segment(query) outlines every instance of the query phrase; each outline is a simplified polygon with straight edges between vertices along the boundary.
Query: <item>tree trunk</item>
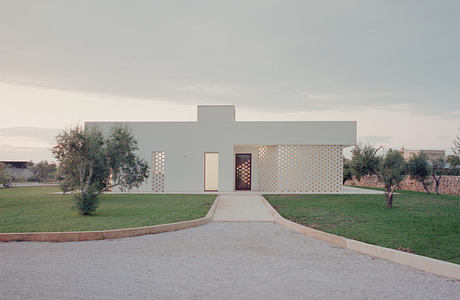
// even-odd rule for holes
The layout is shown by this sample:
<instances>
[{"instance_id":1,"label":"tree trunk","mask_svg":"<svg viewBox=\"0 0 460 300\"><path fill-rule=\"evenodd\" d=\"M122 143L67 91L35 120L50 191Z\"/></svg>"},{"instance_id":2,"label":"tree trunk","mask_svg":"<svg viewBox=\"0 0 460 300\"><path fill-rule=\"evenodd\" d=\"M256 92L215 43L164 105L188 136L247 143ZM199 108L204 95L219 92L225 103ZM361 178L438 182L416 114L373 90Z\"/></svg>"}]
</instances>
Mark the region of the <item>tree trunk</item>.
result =
<instances>
[{"instance_id":1,"label":"tree trunk","mask_svg":"<svg viewBox=\"0 0 460 300\"><path fill-rule=\"evenodd\" d=\"M392 208L393 200L393 190L391 188L387 188L387 206L388 208Z\"/></svg>"},{"instance_id":2,"label":"tree trunk","mask_svg":"<svg viewBox=\"0 0 460 300\"><path fill-rule=\"evenodd\" d=\"M438 196L440 194L439 190L440 180L435 180L435 185L436 183L435 187L435 191Z\"/></svg>"},{"instance_id":3,"label":"tree trunk","mask_svg":"<svg viewBox=\"0 0 460 300\"><path fill-rule=\"evenodd\" d=\"M427 194L430 194L430 192L428 184L424 182L422 182L423 187Z\"/></svg>"},{"instance_id":4,"label":"tree trunk","mask_svg":"<svg viewBox=\"0 0 460 300\"><path fill-rule=\"evenodd\" d=\"M439 189L440 183L442 176L442 174L441 174L438 176L437 177L435 171L433 171L432 175L433 179L435 182L435 191L438 196L440 194Z\"/></svg>"}]
</instances>

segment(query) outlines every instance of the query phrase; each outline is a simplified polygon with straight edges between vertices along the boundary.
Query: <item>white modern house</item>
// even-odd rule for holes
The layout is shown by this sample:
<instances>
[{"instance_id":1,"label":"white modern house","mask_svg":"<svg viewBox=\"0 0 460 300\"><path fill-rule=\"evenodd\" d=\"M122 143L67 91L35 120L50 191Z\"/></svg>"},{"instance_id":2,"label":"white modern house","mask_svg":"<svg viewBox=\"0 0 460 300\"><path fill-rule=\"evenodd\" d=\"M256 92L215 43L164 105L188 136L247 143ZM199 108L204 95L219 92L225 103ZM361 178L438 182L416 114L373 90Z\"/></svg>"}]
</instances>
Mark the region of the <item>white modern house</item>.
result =
<instances>
[{"instance_id":1,"label":"white modern house","mask_svg":"<svg viewBox=\"0 0 460 300\"><path fill-rule=\"evenodd\" d=\"M291 121L285 122L235 121L235 107L231 105L199 105L197 109L197 121L187 122L86 122L84 126L96 126L108 133L112 126L122 124L128 127L138 142L139 148L138 155L146 159L151 167L150 178L137 190L144 192L194 192L213 191L226 192L238 190L248 190L264 192L294 193L313 192L338 192L342 189L343 155L343 148L356 144L357 126L356 121Z\"/></svg>"}]
</instances>

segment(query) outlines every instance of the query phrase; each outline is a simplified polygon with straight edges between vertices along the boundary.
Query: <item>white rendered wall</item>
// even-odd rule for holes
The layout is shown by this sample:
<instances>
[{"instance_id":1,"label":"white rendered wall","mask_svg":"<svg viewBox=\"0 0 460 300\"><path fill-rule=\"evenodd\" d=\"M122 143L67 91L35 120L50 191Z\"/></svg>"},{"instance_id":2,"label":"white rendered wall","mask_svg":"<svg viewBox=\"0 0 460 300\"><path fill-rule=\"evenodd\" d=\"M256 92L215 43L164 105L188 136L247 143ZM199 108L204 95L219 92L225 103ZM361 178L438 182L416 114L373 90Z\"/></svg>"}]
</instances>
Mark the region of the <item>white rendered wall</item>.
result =
<instances>
[{"instance_id":1,"label":"white rendered wall","mask_svg":"<svg viewBox=\"0 0 460 300\"><path fill-rule=\"evenodd\" d=\"M219 152L219 191L234 191L234 158L235 151L246 151L242 148L235 148L235 146L268 145L342 145L347 146L356 144L356 121L322 122L240 122L208 119L207 121L195 122L86 122L85 126L89 127L94 126L100 128L107 134L112 126L119 124L127 126L138 142L139 148L137 154L146 160L148 164L152 167L152 151L165 152L164 173L164 192L199 192L204 190L204 152ZM152 177L137 190L142 191L152 191ZM256 156L252 154L253 159L255 163ZM250 153L255 153L253 148ZM257 185L256 179L253 183Z\"/></svg>"},{"instance_id":2,"label":"white rendered wall","mask_svg":"<svg viewBox=\"0 0 460 300\"><path fill-rule=\"evenodd\" d=\"M232 105L198 105L197 110L197 121L200 122L223 122L221 121L231 122L235 121L235 107Z\"/></svg>"}]
</instances>

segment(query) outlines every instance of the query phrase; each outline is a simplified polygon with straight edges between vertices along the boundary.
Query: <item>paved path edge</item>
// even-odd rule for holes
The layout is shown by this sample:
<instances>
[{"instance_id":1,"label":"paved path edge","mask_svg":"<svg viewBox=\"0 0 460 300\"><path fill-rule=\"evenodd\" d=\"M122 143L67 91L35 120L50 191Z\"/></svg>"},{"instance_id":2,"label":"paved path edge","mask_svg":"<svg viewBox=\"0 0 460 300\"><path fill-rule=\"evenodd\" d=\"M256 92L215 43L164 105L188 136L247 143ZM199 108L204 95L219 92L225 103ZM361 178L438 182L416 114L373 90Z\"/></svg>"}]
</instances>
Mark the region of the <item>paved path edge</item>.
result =
<instances>
[{"instance_id":1,"label":"paved path edge","mask_svg":"<svg viewBox=\"0 0 460 300\"><path fill-rule=\"evenodd\" d=\"M20 242L24 241L41 242L70 242L85 241L109 239L114 239L139 236L142 235L159 233L180 230L204 225L210 222L217 206L220 196L217 196L205 217L193 220L171 223L150 226L97 231L82 231L60 232L40 232L18 233L0 233L0 242Z\"/></svg>"},{"instance_id":2,"label":"paved path edge","mask_svg":"<svg viewBox=\"0 0 460 300\"><path fill-rule=\"evenodd\" d=\"M452 278L460 280L460 265L436 259L383 247L370 244L346 238L336 235L328 233L293 222L281 216L265 198L259 194L267 208L272 214L276 222L281 225L294 230L298 232L309 236L338 246L365 254L384 259L400 264L405 265L424 271L438 275Z\"/></svg>"}]
</instances>

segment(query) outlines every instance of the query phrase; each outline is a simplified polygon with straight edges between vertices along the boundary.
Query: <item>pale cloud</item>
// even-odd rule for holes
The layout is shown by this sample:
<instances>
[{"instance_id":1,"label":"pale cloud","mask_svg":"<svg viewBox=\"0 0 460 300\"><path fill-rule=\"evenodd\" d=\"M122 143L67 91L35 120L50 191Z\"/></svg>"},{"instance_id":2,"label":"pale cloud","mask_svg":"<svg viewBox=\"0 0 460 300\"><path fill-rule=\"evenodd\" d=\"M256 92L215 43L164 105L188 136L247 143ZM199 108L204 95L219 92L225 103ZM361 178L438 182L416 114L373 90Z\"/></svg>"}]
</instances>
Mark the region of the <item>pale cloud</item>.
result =
<instances>
[{"instance_id":1,"label":"pale cloud","mask_svg":"<svg viewBox=\"0 0 460 300\"><path fill-rule=\"evenodd\" d=\"M366 143L379 143L383 142L386 143L390 141L391 141L391 136L361 136L363 137L358 137L358 140L363 142Z\"/></svg>"},{"instance_id":2,"label":"pale cloud","mask_svg":"<svg viewBox=\"0 0 460 300\"><path fill-rule=\"evenodd\" d=\"M62 1L58 0L26 1L3 1L0 11L0 33L2 43L0 57L0 129L0 144L9 151L0 151L0 157L32 155L31 145L50 142L49 133L59 128L67 128L88 120L149 121L195 121L197 104L236 104L238 120L357 120L359 139L384 143L384 147L430 148L449 150L460 121L460 39L453 38L460 34L459 1L365 1L226 1L204 0L183 2L138 0L135 5L131 1L99 0ZM49 128L50 132L16 129L11 127ZM49 157L44 147L32 158Z\"/></svg>"},{"instance_id":3,"label":"pale cloud","mask_svg":"<svg viewBox=\"0 0 460 300\"><path fill-rule=\"evenodd\" d=\"M0 128L0 140L5 140L2 138L15 137L19 136L24 137L28 137L41 140L47 142L53 140L57 133L56 129L47 128L31 127L10 127L6 128Z\"/></svg>"},{"instance_id":4,"label":"pale cloud","mask_svg":"<svg viewBox=\"0 0 460 300\"><path fill-rule=\"evenodd\" d=\"M460 40L454 37L459 36L460 20L458 16L460 1L409 0L405 1L227 1L205 0L176 2L143 0L134 1L100 0L62 1L58 0L24 1L2 1L0 12L0 33L2 44L0 58L0 81L45 87L98 95L104 94L125 99L145 99L159 106L161 101L193 107L196 103L233 104L243 107L275 111L349 111L396 108L416 113L459 120Z\"/></svg>"},{"instance_id":5,"label":"pale cloud","mask_svg":"<svg viewBox=\"0 0 460 300\"><path fill-rule=\"evenodd\" d=\"M4 146L0 146L0 160L23 160L37 162L44 160L55 161L55 160L50 149L46 148L26 148L16 147Z\"/></svg>"},{"instance_id":6,"label":"pale cloud","mask_svg":"<svg viewBox=\"0 0 460 300\"><path fill-rule=\"evenodd\" d=\"M185 105L172 103L164 100L146 100L68 91L54 89L3 83L0 82L0 107L7 107L7 113L3 114L0 120L0 127L26 127L67 128L91 120L109 121L114 120L135 120L139 121L146 120L156 120L160 121L173 120L193 120L195 116L195 109L193 105Z\"/></svg>"},{"instance_id":7,"label":"pale cloud","mask_svg":"<svg viewBox=\"0 0 460 300\"><path fill-rule=\"evenodd\" d=\"M447 111L446 114L451 116L454 117L458 118L460 121L460 110L455 110L451 111Z\"/></svg>"},{"instance_id":8,"label":"pale cloud","mask_svg":"<svg viewBox=\"0 0 460 300\"><path fill-rule=\"evenodd\" d=\"M23 149L32 149L49 148L53 147L51 142L44 141L41 139L31 137L21 136L1 136L0 134L0 140L2 144L0 144L0 150L4 150L13 147L15 147Z\"/></svg>"},{"instance_id":9,"label":"pale cloud","mask_svg":"<svg viewBox=\"0 0 460 300\"><path fill-rule=\"evenodd\" d=\"M55 137L58 131L57 129L27 127L14 127L12 128L0 128L0 160L34 160L32 161L48 160L53 161L54 159L51 153L51 149L55 143Z\"/></svg>"},{"instance_id":10,"label":"pale cloud","mask_svg":"<svg viewBox=\"0 0 460 300\"><path fill-rule=\"evenodd\" d=\"M237 87L229 85L208 84L204 83L197 83L195 84L187 85L180 88L178 89L182 90L196 93L200 93L217 95L236 96L240 96L242 92L239 92Z\"/></svg>"},{"instance_id":11,"label":"pale cloud","mask_svg":"<svg viewBox=\"0 0 460 300\"><path fill-rule=\"evenodd\" d=\"M374 143L385 146L387 148L400 148L403 146L407 148L422 149L443 149L450 153L450 149L452 145L452 139L457 133L457 128L460 120L427 115L419 115L406 110L388 109L365 109L349 111L337 111L333 110L317 111L303 111L278 113L269 111L260 111L253 109L241 108L237 110L237 118L240 120L263 120L290 121L294 120L315 121L335 121L333 120L345 121L356 120L358 125L358 141ZM365 137L385 137L383 138L370 140ZM441 137L451 136L451 139Z\"/></svg>"},{"instance_id":12,"label":"pale cloud","mask_svg":"<svg viewBox=\"0 0 460 300\"><path fill-rule=\"evenodd\" d=\"M81 93L13 84L0 83L0 106L9 108L0 120L0 156L19 159L30 159L25 153L36 159L51 159L49 148L53 145L55 132L59 129L67 128L88 121L196 121L196 104L209 104L211 103L180 104L162 99L152 100L137 99L87 93ZM236 119L240 121L311 121L356 120L358 124L358 141L381 144L387 148L399 148L403 146L407 148L438 149L450 150L453 136L457 135L458 119L416 114L398 105L387 109L375 109L365 108L357 110L324 110L320 111L298 110L279 110L254 108L250 106L237 105Z\"/></svg>"}]
</instances>

